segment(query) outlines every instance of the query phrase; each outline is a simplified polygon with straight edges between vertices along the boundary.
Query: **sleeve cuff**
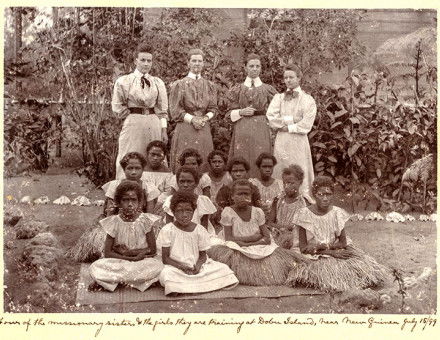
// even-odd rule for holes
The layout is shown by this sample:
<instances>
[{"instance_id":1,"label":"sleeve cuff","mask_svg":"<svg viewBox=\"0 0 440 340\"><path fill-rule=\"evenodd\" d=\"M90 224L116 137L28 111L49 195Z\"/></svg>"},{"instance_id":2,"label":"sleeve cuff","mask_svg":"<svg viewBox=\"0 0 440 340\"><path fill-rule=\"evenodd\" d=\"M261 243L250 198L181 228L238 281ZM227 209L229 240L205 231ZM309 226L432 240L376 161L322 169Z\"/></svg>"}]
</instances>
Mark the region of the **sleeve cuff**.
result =
<instances>
[{"instance_id":1,"label":"sleeve cuff","mask_svg":"<svg viewBox=\"0 0 440 340\"><path fill-rule=\"evenodd\" d=\"M297 125L292 123L293 124L289 124L288 127L288 132L291 133L296 133L297 131Z\"/></svg>"},{"instance_id":2,"label":"sleeve cuff","mask_svg":"<svg viewBox=\"0 0 440 340\"><path fill-rule=\"evenodd\" d=\"M161 125L162 128L167 128L167 120L166 118L162 118L160 119Z\"/></svg>"},{"instance_id":3,"label":"sleeve cuff","mask_svg":"<svg viewBox=\"0 0 440 340\"><path fill-rule=\"evenodd\" d=\"M210 121L214 116L214 113L212 112L208 112L206 115Z\"/></svg>"},{"instance_id":4,"label":"sleeve cuff","mask_svg":"<svg viewBox=\"0 0 440 340\"><path fill-rule=\"evenodd\" d=\"M190 114L186 113L184 115L184 122L191 123L192 120L194 116Z\"/></svg>"},{"instance_id":5,"label":"sleeve cuff","mask_svg":"<svg viewBox=\"0 0 440 340\"><path fill-rule=\"evenodd\" d=\"M231 111L231 121L234 122L235 122L242 118L239 112L241 111L238 109L236 109Z\"/></svg>"},{"instance_id":6,"label":"sleeve cuff","mask_svg":"<svg viewBox=\"0 0 440 340\"><path fill-rule=\"evenodd\" d=\"M283 119L284 123L289 124L287 125L292 124L293 124L293 117L291 116L284 116Z\"/></svg>"}]
</instances>

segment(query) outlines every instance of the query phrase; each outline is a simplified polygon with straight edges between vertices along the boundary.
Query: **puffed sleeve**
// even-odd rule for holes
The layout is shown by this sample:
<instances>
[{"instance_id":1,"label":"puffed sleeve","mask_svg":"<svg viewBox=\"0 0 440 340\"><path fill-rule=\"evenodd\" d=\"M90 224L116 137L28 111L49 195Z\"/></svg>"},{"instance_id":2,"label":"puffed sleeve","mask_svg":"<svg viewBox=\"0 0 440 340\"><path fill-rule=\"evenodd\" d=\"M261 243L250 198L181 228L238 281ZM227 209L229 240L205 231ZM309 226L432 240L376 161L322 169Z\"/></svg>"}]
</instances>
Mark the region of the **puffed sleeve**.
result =
<instances>
[{"instance_id":1,"label":"puffed sleeve","mask_svg":"<svg viewBox=\"0 0 440 340\"><path fill-rule=\"evenodd\" d=\"M267 88L267 102L270 103L275 95L279 93L278 92L273 86L266 84L265 85Z\"/></svg>"},{"instance_id":2,"label":"puffed sleeve","mask_svg":"<svg viewBox=\"0 0 440 340\"><path fill-rule=\"evenodd\" d=\"M159 232L156 243L162 247L170 247L171 245L171 231L172 223L168 223L170 224L166 224Z\"/></svg>"},{"instance_id":3,"label":"puffed sleeve","mask_svg":"<svg viewBox=\"0 0 440 340\"><path fill-rule=\"evenodd\" d=\"M314 121L316 116L317 109L316 104L313 98L306 94L302 97L306 99L304 99L304 104L301 105L301 109L303 112L303 118L299 121L297 123L293 123L288 125L288 131L291 133L304 134L308 134L313 126Z\"/></svg>"},{"instance_id":4,"label":"puffed sleeve","mask_svg":"<svg viewBox=\"0 0 440 340\"><path fill-rule=\"evenodd\" d=\"M107 234L113 238L117 237L116 236L117 230L117 224L118 220L116 219L120 218L116 215L112 215L112 216L107 217L99 221L99 223L103 229L106 233Z\"/></svg>"},{"instance_id":5,"label":"puffed sleeve","mask_svg":"<svg viewBox=\"0 0 440 340\"><path fill-rule=\"evenodd\" d=\"M104 190L105 196L110 198L113 199L116 191L117 186L120 184L120 180L112 180L112 181L105 183L101 188Z\"/></svg>"},{"instance_id":6,"label":"puffed sleeve","mask_svg":"<svg viewBox=\"0 0 440 340\"><path fill-rule=\"evenodd\" d=\"M183 121L183 118L186 110L183 106L183 98L185 89L184 88L184 80L178 80L171 84L170 88L169 105L170 118L172 121L179 122Z\"/></svg>"},{"instance_id":7,"label":"puffed sleeve","mask_svg":"<svg viewBox=\"0 0 440 340\"><path fill-rule=\"evenodd\" d=\"M158 96L157 101L155 107L155 111L159 118L168 120L168 98L165 84L164 83L160 78L156 77L155 78L155 79L158 91Z\"/></svg>"},{"instance_id":8,"label":"puffed sleeve","mask_svg":"<svg viewBox=\"0 0 440 340\"><path fill-rule=\"evenodd\" d=\"M211 246L210 240L210 236L206 229L202 226L201 225L197 225L198 241L198 247L199 251L204 251L208 250Z\"/></svg>"},{"instance_id":9,"label":"puffed sleeve","mask_svg":"<svg viewBox=\"0 0 440 340\"><path fill-rule=\"evenodd\" d=\"M147 196L147 201L151 201L159 197L160 193L160 192L154 184L150 182L145 181L141 181L143 182L143 189L144 189Z\"/></svg>"},{"instance_id":10,"label":"puffed sleeve","mask_svg":"<svg viewBox=\"0 0 440 340\"><path fill-rule=\"evenodd\" d=\"M172 195L169 195L165 200L162 207L164 212L169 215L172 216L174 216L170 208Z\"/></svg>"},{"instance_id":11,"label":"puffed sleeve","mask_svg":"<svg viewBox=\"0 0 440 340\"><path fill-rule=\"evenodd\" d=\"M218 89L216 84L210 81L208 86L209 90L208 96L209 94L209 99L207 109L206 108L209 119L211 119L218 114ZM210 112L213 114L209 115L209 113Z\"/></svg>"},{"instance_id":12,"label":"puffed sleeve","mask_svg":"<svg viewBox=\"0 0 440 340\"><path fill-rule=\"evenodd\" d=\"M282 94L275 94L270 103L266 113L266 116L269 122L269 126L273 129L276 130L281 128L285 126L284 120L283 119L281 115L281 110Z\"/></svg>"},{"instance_id":13,"label":"puffed sleeve","mask_svg":"<svg viewBox=\"0 0 440 340\"><path fill-rule=\"evenodd\" d=\"M257 207L253 207L254 210L255 208L255 217L256 221L259 226L263 225L267 222L266 221L265 215L262 209Z\"/></svg>"},{"instance_id":14,"label":"puffed sleeve","mask_svg":"<svg viewBox=\"0 0 440 340\"><path fill-rule=\"evenodd\" d=\"M217 210L215 206L212 202L208 197L203 195L199 195L197 201L197 205L198 211L201 216L206 215L214 214Z\"/></svg>"},{"instance_id":15,"label":"puffed sleeve","mask_svg":"<svg viewBox=\"0 0 440 340\"><path fill-rule=\"evenodd\" d=\"M207 188L205 187L210 187L212 184L211 179L207 173L204 173L200 179L199 184L202 189Z\"/></svg>"},{"instance_id":16,"label":"puffed sleeve","mask_svg":"<svg viewBox=\"0 0 440 340\"><path fill-rule=\"evenodd\" d=\"M130 112L127 105L127 95L126 95L122 85L125 79L125 77L124 76L117 79L114 85L111 105L112 103L112 111L120 118L125 118Z\"/></svg>"},{"instance_id":17,"label":"puffed sleeve","mask_svg":"<svg viewBox=\"0 0 440 340\"><path fill-rule=\"evenodd\" d=\"M232 226L233 223L232 208L228 207L225 207L221 214L220 224L223 226Z\"/></svg>"},{"instance_id":18,"label":"puffed sleeve","mask_svg":"<svg viewBox=\"0 0 440 340\"><path fill-rule=\"evenodd\" d=\"M335 209L335 216L336 222L335 220L335 225L336 231L335 229L336 236L340 236L341 232L345 227L346 222L350 219L350 215L343 209L335 206L332 208Z\"/></svg>"}]
</instances>

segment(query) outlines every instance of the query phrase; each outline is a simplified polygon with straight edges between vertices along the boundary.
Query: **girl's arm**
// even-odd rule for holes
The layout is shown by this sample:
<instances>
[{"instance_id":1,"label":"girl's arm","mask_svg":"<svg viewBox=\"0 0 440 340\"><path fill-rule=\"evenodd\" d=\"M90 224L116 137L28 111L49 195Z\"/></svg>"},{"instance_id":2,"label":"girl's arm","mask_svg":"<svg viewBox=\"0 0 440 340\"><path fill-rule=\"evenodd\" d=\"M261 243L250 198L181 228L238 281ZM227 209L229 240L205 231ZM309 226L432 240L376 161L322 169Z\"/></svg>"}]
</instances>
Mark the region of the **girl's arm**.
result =
<instances>
[{"instance_id":1,"label":"girl's arm","mask_svg":"<svg viewBox=\"0 0 440 340\"><path fill-rule=\"evenodd\" d=\"M208 197L209 199L211 194L210 191L210 186L208 186L202 189L202 193L203 195Z\"/></svg>"},{"instance_id":2,"label":"girl's arm","mask_svg":"<svg viewBox=\"0 0 440 340\"><path fill-rule=\"evenodd\" d=\"M162 260L164 264L173 266L174 267L188 274L193 272L194 268L187 266L187 265L175 260L170 258L170 247L162 247Z\"/></svg>"},{"instance_id":3,"label":"girl's arm","mask_svg":"<svg viewBox=\"0 0 440 340\"><path fill-rule=\"evenodd\" d=\"M136 261L136 256L132 256L121 254L113 249L114 243L114 238L109 235L108 234L105 241L104 250L104 257L107 258L113 258L126 260L131 261Z\"/></svg>"},{"instance_id":4,"label":"girl's arm","mask_svg":"<svg viewBox=\"0 0 440 340\"><path fill-rule=\"evenodd\" d=\"M194 271L193 272L194 274L198 274L199 273L202 266L206 261L207 260L207 256L206 251L200 251L199 253L199 257L194 267Z\"/></svg>"},{"instance_id":5,"label":"girl's arm","mask_svg":"<svg viewBox=\"0 0 440 340\"><path fill-rule=\"evenodd\" d=\"M154 213L155 208L157 200L158 199L154 199L150 201L147 201L146 206L147 213Z\"/></svg>"},{"instance_id":6,"label":"girl's arm","mask_svg":"<svg viewBox=\"0 0 440 340\"><path fill-rule=\"evenodd\" d=\"M341 232L337 242L331 245L330 244L330 249L336 250L339 249L345 249L347 246L347 240L345 230L344 228Z\"/></svg>"},{"instance_id":7,"label":"girl's arm","mask_svg":"<svg viewBox=\"0 0 440 340\"><path fill-rule=\"evenodd\" d=\"M307 243L306 230L298 225L299 243L300 251L305 254L320 255L328 255L333 257L342 259L346 259L350 257L352 253L348 250L344 249L329 249L328 245L319 244L315 246L309 245Z\"/></svg>"},{"instance_id":8,"label":"girl's arm","mask_svg":"<svg viewBox=\"0 0 440 340\"><path fill-rule=\"evenodd\" d=\"M255 242L262 239L264 236L261 234L256 233L255 235L248 236L246 237L242 236L242 237L238 236L234 236L232 230L232 226L223 226L224 230L225 238L226 241L231 241L235 242L240 245L246 246L251 245L250 242Z\"/></svg>"},{"instance_id":9,"label":"girl's arm","mask_svg":"<svg viewBox=\"0 0 440 340\"><path fill-rule=\"evenodd\" d=\"M259 239L255 241L244 242L247 244L243 244L247 246L256 245L268 245L271 243L270 234L270 233L266 225L261 225L260 228L260 233L258 233L257 232L256 237L259 237Z\"/></svg>"}]
</instances>

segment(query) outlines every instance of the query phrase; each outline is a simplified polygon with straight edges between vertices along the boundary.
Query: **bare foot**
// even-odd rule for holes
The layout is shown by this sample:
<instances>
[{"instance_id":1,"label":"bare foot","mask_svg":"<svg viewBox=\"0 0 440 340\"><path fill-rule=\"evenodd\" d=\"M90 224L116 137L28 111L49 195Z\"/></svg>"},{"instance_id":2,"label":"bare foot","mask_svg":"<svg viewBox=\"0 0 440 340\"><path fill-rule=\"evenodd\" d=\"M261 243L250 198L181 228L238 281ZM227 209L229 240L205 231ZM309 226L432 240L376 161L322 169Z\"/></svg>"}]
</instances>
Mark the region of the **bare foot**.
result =
<instances>
[{"instance_id":1,"label":"bare foot","mask_svg":"<svg viewBox=\"0 0 440 340\"><path fill-rule=\"evenodd\" d=\"M105 289L97 283L95 282L91 283L88 287L88 291L95 292L101 291L105 291Z\"/></svg>"}]
</instances>

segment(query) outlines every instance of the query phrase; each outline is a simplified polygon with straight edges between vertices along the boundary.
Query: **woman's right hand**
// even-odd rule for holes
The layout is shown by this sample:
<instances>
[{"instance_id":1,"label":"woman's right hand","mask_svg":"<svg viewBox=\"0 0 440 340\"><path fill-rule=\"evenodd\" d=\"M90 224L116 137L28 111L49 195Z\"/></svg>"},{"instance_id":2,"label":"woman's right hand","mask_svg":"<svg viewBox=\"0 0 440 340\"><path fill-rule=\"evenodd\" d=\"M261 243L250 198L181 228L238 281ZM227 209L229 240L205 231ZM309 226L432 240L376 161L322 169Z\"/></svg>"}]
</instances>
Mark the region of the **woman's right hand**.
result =
<instances>
[{"instance_id":1,"label":"woman's right hand","mask_svg":"<svg viewBox=\"0 0 440 340\"><path fill-rule=\"evenodd\" d=\"M240 109L239 113L241 117L242 116L253 116L255 111L256 111L255 108L251 107L245 107L247 108Z\"/></svg>"}]
</instances>

